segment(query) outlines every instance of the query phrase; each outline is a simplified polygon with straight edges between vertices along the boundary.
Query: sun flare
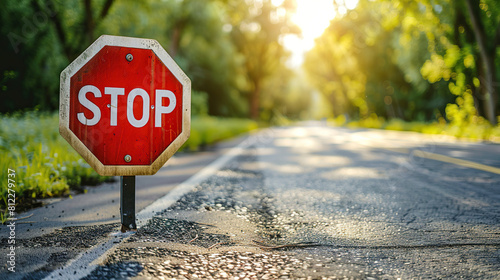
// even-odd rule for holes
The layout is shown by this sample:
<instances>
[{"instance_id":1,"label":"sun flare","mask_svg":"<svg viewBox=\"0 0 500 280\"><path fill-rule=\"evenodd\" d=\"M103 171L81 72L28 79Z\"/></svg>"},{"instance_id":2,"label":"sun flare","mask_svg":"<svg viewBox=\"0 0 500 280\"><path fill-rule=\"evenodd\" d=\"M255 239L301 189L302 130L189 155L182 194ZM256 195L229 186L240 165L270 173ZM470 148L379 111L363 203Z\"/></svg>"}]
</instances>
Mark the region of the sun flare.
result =
<instances>
[{"instance_id":1,"label":"sun flare","mask_svg":"<svg viewBox=\"0 0 500 280\"><path fill-rule=\"evenodd\" d=\"M305 38L315 38L319 37L328 26L330 21L335 17L336 13L333 5L333 1L329 0L297 0L297 8L296 13L292 16L292 20L302 31L302 36Z\"/></svg>"},{"instance_id":2,"label":"sun flare","mask_svg":"<svg viewBox=\"0 0 500 280\"><path fill-rule=\"evenodd\" d=\"M296 0L297 8L295 12L291 17L292 21L301 29L302 33L299 37L294 35L288 35L283 38L284 45L293 53L292 62L293 65L301 65L303 53L311 49L314 45L314 40L323 34L324 30L329 26L331 20L335 18L339 14L345 14L348 9L352 9L356 7L358 0ZM272 0L273 4L278 4L279 5L282 0Z\"/></svg>"}]
</instances>

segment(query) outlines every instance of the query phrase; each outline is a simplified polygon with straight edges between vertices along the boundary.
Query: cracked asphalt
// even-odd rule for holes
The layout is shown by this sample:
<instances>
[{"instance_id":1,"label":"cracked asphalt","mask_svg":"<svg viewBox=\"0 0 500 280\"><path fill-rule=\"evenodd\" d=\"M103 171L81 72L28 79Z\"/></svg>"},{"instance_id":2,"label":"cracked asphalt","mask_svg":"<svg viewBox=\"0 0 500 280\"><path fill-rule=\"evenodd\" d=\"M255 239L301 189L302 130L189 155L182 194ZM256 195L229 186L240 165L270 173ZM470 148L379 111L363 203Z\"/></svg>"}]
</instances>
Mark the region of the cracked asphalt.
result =
<instances>
[{"instance_id":1,"label":"cracked asphalt","mask_svg":"<svg viewBox=\"0 0 500 280\"><path fill-rule=\"evenodd\" d=\"M500 279L500 175L493 168L500 168L500 145L485 143L472 143L435 136L373 130L355 130L327 127L319 123L306 123L299 126L269 129L248 139L250 145L245 151L164 211L158 213L144 226L113 249L85 279L369 279ZM66 228L26 242L51 242L60 248L69 235L78 238L82 230L99 236L116 230L117 224L106 224L96 228ZM482 164L492 168L488 170L432 159L427 154L435 154ZM49 257L55 259L65 251L60 250ZM38 279L35 275L24 279ZM53 261L54 267L62 264Z\"/></svg>"}]
</instances>

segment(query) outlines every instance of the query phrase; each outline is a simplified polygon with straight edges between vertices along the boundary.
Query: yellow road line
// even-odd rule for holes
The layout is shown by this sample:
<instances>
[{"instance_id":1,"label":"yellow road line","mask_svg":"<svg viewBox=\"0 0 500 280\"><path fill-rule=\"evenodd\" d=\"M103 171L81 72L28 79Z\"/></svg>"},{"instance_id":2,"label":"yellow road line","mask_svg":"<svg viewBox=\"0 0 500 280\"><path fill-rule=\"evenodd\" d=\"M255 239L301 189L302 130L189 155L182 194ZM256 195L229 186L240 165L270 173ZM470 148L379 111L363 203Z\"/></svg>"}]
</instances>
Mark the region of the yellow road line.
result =
<instances>
[{"instance_id":1,"label":"yellow road line","mask_svg":"<svg viewBox=\"0 0 500 280\"><path fill-rule=\"evenodd\" d=\"M493 173L498 174L500 174L500 168L490 166L478 163L460 159L450 157L439 154L432 153L419 150L416 150L412 152L414 155L419 157L424 158L440 161L454 164L470 168L472 168Z\"/></svg>"},{"instance_id":2,"label":"yellow road line","mask_svg":"<svg viewBox=\"0 0 500 280\"><path fill-rule=\"evenodd\" d=\"M384 147L383 149L391 151L406 154L410 154L412 151L415 156L439 161L443 162L450 163L466 167L476 169L493 173L500 174L500 168L490 166L478 163L451 157L446 156L439 154L432 153L419 150L411 150L407 148L392 148Z\"/></svg>"},{"instance_id":3,"label":"yellow road line","mask_svg":"<svg viewBox=\"0 0 500 280\"><path fill-rule=\"evenodd\" d=\"M495 167L482 164L466 160L450 157L444 155L422 151L417 149L403 148L404 147L399 148L395 147L376 147L378 148L386 150L403 154L412 154L415 156L422 158L430 159L457 165L489 172L500 175L500 168Z\"/></svg>"}]
</instances>

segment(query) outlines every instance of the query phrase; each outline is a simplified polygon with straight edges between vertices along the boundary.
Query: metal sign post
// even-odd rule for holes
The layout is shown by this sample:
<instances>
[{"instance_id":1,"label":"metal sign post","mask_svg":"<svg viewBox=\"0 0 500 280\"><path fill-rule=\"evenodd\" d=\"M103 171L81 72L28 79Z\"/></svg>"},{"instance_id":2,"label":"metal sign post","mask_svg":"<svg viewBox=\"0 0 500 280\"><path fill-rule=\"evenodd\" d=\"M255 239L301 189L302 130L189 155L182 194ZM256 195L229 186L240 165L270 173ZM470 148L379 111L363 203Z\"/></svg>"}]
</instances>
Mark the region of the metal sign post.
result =
<instances>
[{"instance_id":1,"label":"metal sign post","mask_svg":"<svg viewBox=\"0 0 500 280\"><path fill-rule=\"evenodd\" d=\"M120 176L120 209L122 228L121 226L121 231L124 232L135 229L137 228L135 218L135 176Z\"/></svg>"}]
</instances>

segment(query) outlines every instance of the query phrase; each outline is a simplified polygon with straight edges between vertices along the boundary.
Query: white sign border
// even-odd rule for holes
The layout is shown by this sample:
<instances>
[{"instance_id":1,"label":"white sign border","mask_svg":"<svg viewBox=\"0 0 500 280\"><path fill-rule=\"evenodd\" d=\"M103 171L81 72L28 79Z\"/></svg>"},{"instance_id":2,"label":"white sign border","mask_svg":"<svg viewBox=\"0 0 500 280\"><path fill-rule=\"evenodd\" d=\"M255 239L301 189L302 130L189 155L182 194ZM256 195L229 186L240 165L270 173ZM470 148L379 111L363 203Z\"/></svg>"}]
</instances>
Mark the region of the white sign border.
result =
<instances>
[{"instance_id":1,"label":"white sign border","mask_svg":"<svg viewBox=\"0 0 500 280\"><path fill-rule=\"evenodd\" d=\"M182 145L186 142L190 135L191 111L191 81L165 50L161 46L156 40L139 38L106 35L102 35L68 66L61 72L60 79L60 97L59 120L59 130L61 135L87 162L99 174L105 176L122 176L151 175L155 174ZM70 98L70 81L72 76L77 72L86 64L105 46L113 46L146 49L152 50L156 55L171 72L182 85L183 89L182 112L182 132L158 157L151 165L104 165L80 140L69 128Z\"/></svg>"}]
</instances>

